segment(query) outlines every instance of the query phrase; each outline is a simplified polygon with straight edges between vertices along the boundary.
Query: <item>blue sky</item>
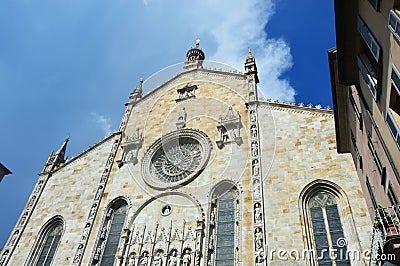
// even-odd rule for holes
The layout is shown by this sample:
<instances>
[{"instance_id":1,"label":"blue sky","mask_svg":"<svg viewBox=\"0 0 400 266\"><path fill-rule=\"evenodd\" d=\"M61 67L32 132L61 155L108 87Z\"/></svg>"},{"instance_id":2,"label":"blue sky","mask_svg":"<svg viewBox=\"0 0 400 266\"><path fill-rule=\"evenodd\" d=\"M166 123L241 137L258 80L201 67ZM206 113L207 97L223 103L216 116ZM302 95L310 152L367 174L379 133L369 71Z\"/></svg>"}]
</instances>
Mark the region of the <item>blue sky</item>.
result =
<instances>
[{"instance_id":1,"label":"blue sky","mask_svg":"<svg viewBox=\"0 0 400 266\"><path fill-rule=\"evenodd\" d=\"M67 135L72 136L66 153L70 158L117 129L124 110L124 104L141 77L145 79L160 69L184 61L186 52L198 37L207 59L228 63L242 70L248 46L252 49L259 68L260 86L266 98L276 99L332 106L327 57L327 50L335 45L333 7L333 1L233 0L174 1L148 0L140 1L110 0L2 0L0 5L0 120L3 126L0 132L0 161L13 172L0 183L0 248L4 245L24 206L36 182L39 173L51 151L57 150Z\"/></svg>"}]
</instances>

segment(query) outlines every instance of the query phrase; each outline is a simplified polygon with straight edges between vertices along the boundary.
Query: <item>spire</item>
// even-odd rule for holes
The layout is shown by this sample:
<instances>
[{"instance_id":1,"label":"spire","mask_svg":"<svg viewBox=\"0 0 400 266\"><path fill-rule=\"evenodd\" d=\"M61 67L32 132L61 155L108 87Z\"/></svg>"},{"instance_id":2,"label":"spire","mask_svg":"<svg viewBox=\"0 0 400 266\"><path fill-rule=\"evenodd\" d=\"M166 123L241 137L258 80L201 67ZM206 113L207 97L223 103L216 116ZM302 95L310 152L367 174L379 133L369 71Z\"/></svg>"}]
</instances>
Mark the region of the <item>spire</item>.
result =
<instances>
[{"instance_id":1,"label":"spire","mask_svg":"<svg viewBox=\"0 0 400 266\"><path fill-rule=\"evenodd\" d=\"M256 83L259 83L258 74L256 73L258 73L256 64L255 59L252 54L250 48L248 50L248 54L244 65L245 67L245 74L248 75L253 75Z\"/></svg>"},{"instance_id":2,"label":"spire","mask_svg":"<svg viewBox=\"0 0 400 266\"><path fill-rule=\"evenodd\" d=\"M194 48L189 49L189 50L186 55L186 59L184 69L186 70L202 68L202 65L205 58L205 55L201 48L199 48L200 41L198 38L195 42L196 47Z\"/></svg>"},{"instance_id":3,"label":"spire","mask_svg":"<svg viewBox=\"0 0 400 266\"><path fill-rule=\"evenodd\" d=\"M69 140L70 137L68 136L64 141L60 148L59 148L55 154L52 152L49 156L47 160L44 168L41 173L50 172L55 169L62 165L67 159L65 156L66 152L67 144Z\"/></svg>"},{"instance_id":4,"label":"spire","mask_svg":"<svg viewBox=\"0 0 400 266\"><path fill-rule=\"evenodd\" d=\"M140 78L140 82L139 83L132 93L131 94L129 98L135 102L141 98L142 98L143 94L142 88L143 82L143 78Z\"/></svg>"}]
</instances>

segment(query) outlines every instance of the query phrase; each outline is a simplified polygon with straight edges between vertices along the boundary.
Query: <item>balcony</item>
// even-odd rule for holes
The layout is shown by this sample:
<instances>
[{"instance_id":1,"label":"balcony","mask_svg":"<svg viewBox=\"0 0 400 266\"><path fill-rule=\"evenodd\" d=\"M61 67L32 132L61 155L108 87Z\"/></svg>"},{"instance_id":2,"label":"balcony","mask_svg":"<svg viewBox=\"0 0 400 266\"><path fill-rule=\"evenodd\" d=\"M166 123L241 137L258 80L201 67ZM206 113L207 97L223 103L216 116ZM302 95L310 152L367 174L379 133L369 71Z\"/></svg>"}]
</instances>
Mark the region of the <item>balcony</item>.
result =
<instances>
[{"instance_id":1,"label":"balcony","mask_svg":"<svg viewBox=\"0 0 400 266\"><path fill-rule=\"evenodd\" d=\"M392 206L390 207L378 208L376 212L373 234L371 249L371 255L370 266L391 265L399 265L400 263L400 206ZM389 262L393 264L384 264L384 262L388 263Z\"/></svg>"}]
</instances>

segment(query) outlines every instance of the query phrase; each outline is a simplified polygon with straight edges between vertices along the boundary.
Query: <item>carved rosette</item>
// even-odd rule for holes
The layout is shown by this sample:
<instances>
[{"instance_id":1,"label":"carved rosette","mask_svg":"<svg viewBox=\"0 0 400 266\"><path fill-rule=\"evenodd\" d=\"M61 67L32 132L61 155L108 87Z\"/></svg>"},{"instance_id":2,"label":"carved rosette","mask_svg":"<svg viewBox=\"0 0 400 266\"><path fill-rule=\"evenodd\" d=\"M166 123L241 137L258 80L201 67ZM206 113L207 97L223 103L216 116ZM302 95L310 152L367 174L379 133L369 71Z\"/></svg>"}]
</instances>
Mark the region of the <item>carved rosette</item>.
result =
<instances>
[{"instance_id":1,"label":"carved rosette","mask_svg":"<svg viewBox=\"0 0 400 266\"><path fill-rule=\"evenodd\" d=\"M189 182L199 175L206 166L209 160L211 154L212 146L211 142L207 135L201 131L189 129L182 129L170 133L162 137L153 143L147 151L142 162L142 175L145 181L149 186L160 189L172 188Z\"/></svg>"}]
</instances>

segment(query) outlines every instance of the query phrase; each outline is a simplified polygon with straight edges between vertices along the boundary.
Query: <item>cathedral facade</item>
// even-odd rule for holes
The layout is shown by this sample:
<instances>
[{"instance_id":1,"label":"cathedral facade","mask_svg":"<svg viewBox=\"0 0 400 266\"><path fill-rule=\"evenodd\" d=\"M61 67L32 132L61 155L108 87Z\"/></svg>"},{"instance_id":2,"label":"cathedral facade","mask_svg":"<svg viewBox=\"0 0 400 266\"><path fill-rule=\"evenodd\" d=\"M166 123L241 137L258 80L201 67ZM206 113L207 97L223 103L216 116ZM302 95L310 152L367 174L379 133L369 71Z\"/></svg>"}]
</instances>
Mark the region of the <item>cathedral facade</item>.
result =
<instances>
[{"instance_id":1,"label":"cathedral facade","mask_svg":"<svg viewBox=\"0 0 400 266\"><path fill-rule=\"evenodd\" d=\"M118 131L69 160L65 156L68 138L55 154L50 155L27 203L0 256L0 265L113 265L134 266L260 265L365 265L369 259L363 256L369 248L371 228L371 222L360 184L350 154L337 154L336 147L333 114L331 110L308 106L259 100L257 90L258 78L255 60L250 51L246 59L244 73L212 69L203 66L204 53L197 45L187 52L183 71L146 94L142 94L142 81L131 94ZM342 256L350 251L360 251L360 257Z\"/></svg>"}]
</instances>

